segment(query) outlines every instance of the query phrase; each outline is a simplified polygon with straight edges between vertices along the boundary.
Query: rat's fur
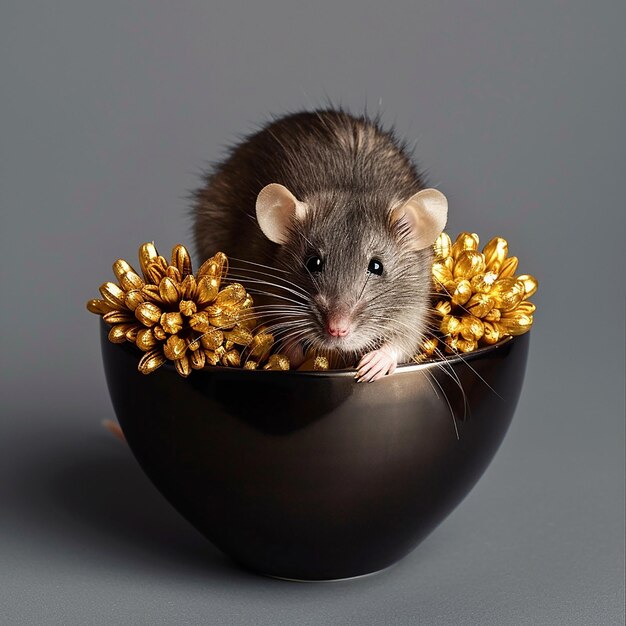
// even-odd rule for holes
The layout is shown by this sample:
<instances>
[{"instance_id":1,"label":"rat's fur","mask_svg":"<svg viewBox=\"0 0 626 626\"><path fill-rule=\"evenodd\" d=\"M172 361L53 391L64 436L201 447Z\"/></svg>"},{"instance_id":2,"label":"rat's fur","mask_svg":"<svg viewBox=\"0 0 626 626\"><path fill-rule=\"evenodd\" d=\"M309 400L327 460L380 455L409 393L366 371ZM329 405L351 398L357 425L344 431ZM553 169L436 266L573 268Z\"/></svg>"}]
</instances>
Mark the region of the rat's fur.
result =
<instances>
[{"instance_id":1,"label":"rat's fur","mask_svg":"<svg viewBox=\"0 0 626 626\"><path fill-rule=\"evenodd\" d=\"M338 350L351 359L386 344L396 347L403 361L415 354L426 332L431 288L432 248L414 252L407 241L408 234L399 221L392 225L389 214L426 185L409 158L405 145L379 126L378 120L353 116L340 109L295 113L274 121L233 148L228 158L205 175L205 186L194 193L196 247L201 261L221 249L248 278L261 276L253 271L269 271L268 283L282 286L266 289L277 294L273 302L284 306L264 309L272 322L271 310L277 313L283 336L302 341L307 347ZM281 246L264 237L256 221L255 204L258 193L269 183L281 183L310 208L303 220L294 222L287 244ZM327 317L352 310L354 332L345 339L330 338L324 333ZM305 267L306 260L315 254L324 259L324 271L311 275ZM366 273L371 258L382 260L385 272L380 276ZM236 258L268 266L242 265Z\"/></svg>"}]
</instances>

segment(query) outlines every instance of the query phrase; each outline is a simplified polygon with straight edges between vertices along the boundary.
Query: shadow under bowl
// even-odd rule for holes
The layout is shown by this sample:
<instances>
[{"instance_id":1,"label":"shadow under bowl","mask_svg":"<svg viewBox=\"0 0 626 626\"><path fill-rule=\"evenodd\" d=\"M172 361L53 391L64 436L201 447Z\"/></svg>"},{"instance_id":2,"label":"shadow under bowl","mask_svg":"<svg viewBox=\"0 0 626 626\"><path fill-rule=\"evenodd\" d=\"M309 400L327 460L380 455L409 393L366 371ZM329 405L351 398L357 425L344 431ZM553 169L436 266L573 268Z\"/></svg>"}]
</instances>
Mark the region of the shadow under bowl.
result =
<instances>
[{"instance_id":1,"label":"shadow under bowl","mask_svg":"<svg viewBox=\"0 0 626 626\"><path fill-rule=\"evenodd\" d=\"M179 512L222 551L246 567L269 576L301 580L327 580L354 577L382 570L404 557L460 503L484 472L504 437L516 407L526 368L529 334L522 335L459 357L399 367L394 375L372 383L355 383L353 371L305 372L260 371L215 367L192 372L185 380L168 364L146 377L136 370L141 353L131 344L112 344L107 340L108 327L101 320L101 346L107 382L114 408L131 450L152 482Z\"/></svg>"}]
</instances>

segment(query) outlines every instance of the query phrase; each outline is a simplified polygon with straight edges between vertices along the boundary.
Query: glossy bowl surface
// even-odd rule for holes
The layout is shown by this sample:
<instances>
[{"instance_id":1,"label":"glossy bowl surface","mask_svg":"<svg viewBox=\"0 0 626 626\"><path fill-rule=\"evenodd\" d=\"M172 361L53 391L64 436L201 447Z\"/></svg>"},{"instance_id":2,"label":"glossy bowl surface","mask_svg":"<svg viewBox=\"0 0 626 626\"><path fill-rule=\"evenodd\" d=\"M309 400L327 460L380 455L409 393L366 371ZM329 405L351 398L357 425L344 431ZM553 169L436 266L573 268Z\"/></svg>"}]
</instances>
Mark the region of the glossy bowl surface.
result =
<instances>
[{"instance_id":1,"label":"glossy bowl surface","mask_svg":"<svg viewBox=\"0 0 626 626\"><path fill-rule=\"evenodd\" d=\"M310 372L253 371L216 367L194 372L184 380L168 365L145 377L136 370L140 352L131 344L111 344L107 338L108 327L101 321L101 345L107 381L115 411L131 449L147 475L173 506L217 547L244 566L270 576L302 580L344 579L385 569L407 554L453 510L472 488L493 457L512 419L524 377L530 335L526 334L464 356L418 365L400 366L394 375L372 383L356 383L352 371Z\"/></svg>"}]
</instances>

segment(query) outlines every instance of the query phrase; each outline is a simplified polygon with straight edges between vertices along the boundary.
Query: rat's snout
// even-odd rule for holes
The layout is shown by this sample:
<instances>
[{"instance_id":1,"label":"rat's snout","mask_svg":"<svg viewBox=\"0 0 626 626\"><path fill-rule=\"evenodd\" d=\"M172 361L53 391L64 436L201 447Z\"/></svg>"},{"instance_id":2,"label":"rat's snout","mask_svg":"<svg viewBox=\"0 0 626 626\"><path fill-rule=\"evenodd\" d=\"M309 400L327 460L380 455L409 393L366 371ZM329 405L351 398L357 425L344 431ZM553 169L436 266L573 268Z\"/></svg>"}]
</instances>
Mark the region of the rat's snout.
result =
<instances>
[{"instance_id":1,"label":"rat's snout","mask_svg":"<svg viewBox=\"0 0 626 626\"><path fill-rule=\"evenodd\" d=\"M336 337L345 337L350 333L351 327L351 319L347 316L332 316L328 318L326 328L329 335Z\"/></svg>"}]
</instances>

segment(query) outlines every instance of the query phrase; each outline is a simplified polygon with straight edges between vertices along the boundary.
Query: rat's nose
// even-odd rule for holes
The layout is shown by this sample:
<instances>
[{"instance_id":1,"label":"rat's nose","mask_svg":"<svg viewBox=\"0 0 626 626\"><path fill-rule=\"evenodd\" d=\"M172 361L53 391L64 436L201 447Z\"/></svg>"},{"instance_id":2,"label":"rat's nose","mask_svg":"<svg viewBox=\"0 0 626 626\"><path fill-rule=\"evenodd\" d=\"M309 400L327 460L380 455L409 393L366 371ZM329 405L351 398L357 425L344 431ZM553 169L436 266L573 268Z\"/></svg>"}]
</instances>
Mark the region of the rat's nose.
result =
<instances>
[{"instance_id":1,"label":"rat's nose","mask_svg":"<svg viewBox=\"0 0 626 626\"><path fill-rule=\"evenodd\" d=\"M350 319L343 317L339 317L337 318L330 318L327 323L327 332L332 336L338 337L342 337L347 336L350 332Z\"/></svg>"}]
</instances>

